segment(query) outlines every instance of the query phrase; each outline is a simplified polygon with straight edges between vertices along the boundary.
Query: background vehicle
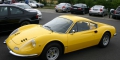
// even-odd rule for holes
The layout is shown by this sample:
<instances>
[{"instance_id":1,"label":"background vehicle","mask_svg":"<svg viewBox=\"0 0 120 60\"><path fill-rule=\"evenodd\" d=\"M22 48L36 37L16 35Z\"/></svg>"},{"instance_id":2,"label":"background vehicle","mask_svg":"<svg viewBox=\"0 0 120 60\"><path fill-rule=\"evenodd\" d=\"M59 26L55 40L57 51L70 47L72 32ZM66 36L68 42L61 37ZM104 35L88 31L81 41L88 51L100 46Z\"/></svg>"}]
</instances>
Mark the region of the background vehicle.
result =
<instances>
[{"instance_id":1,"label":"background vehicle","mask_svg":"<svg viewBox=\"0 0 120 60\"><path fill-rule=\"evenodd\" d=\"M29 3L36 4L38 9L38 7L39 7L43 8L44 6L44 4L40 3L36 3L38 2L34 0L30 0L32 1L29 1Z\"/></svg>"},{"instance_id":2,"label":"background vehicle","mask_svg":"<svg viewBox=\"0 0 120 60\"><path fill-rule=\"evenodd\" d=\"M38 16L36 12L30 12L28 11L13 5L7 4L1 4L0 7L0 34L2 32L6 32L11 31L21 26L29 24L38 24L39 22Z\"/></svg>"},{"instance_id":3,"label":"background vehicle","mask_svg":"<svg viewBox=\"0 0 120 60\"><path fill-rule=\"evenodd\" d=\"M71 4L67 3L58 3L60 4L56 5L55 10L57 12L69 12L71 9Z\"/></svg>"},{"instance_id":4,"label":"background vehicle","mask_svg":"<svg viewBox=\"0 0 120 60\"><path fill-rule=\"evenodd\" d=\"M42 14L40 10L31 8L28 4L22 3L15 3L12 5L15 5L24 9L31 12L35 12L33 11L37 12L39 20L43 19L42 18Z\"/></svg>"},{"instance_id":5,"label":"background vehicle","mask_svg":"<svg viewBox=\"0 0 120 60\"><path fill-rule=\"evenodd\" d=\"M108 46L111 38L115 36L113 35L116 35L116 28L113 26L102 23L96 22L89 19L77 16L71 15L62 15L57 17L43 25L35 24L26 25L19 28L13 31L6 40L6 43L9 50L10 54L21 57L27 57L40 56L44 59L41 60L56 60L63 54L71 52L85 48L92 46L97 45L100 47L104 48ZM68 46L67 47L67 48L64 47Z\"/></svg>"},{"instance_id":6,"label":"background vehicle","mask_svg":"<svg viewBox=\"0 0 120 60\"><path fill-rule=\"evenodd\" d=\"M112 18L115 19L120 18L120 6L119 6L116 8L116 11L115 9L112 15Z\"/></svg>"},{"instance_id":7,"label":"background vehicle","mask_svg":"<svg viewBox=\"0 0 120 60\"><path fill-rule=\"evenodd\" d=\"M106 6L101 5L97 5L93 6L91 9L90 7L89 13L90 17L92 15L101 15L102 17L108 14L108 9L104 7Z\"/></svg>"},{"instance_id":8,"label":"background vehicle","mask_svg":"<svg viewBox=\"0 0 120 60\"><path fill-rule=\"evenodd\" d=\"M37 5L33 3L30 3L30 1L28 1L28 5L34 8L37 8ZM25 3L25 1L19 1L19 3Z\"/></svg>"},{"instance_id":9,"label":"background vehicle","mask_svg":"<svg viewBox=\"0 0 120 60\"><path fill-rule=\"evenodd\" d=\"M85 4L80 3L78 4L73 5L71 9L71 13L80 13L84 14L89 13L89 9L87 5Z\"/></svg>"}]
</instances>

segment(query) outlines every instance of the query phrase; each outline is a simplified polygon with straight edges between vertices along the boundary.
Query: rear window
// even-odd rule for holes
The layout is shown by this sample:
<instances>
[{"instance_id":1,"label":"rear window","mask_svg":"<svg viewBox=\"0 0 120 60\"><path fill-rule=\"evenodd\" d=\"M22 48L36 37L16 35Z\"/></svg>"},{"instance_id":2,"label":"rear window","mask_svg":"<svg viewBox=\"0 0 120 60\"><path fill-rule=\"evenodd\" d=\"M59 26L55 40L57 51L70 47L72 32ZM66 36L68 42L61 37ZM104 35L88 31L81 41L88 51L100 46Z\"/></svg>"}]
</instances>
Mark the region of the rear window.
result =
<instances>
[{"instance_id":1,"label":"rear window","mask_svg":"<svg viewBox=\"0 0 120 60\"><path fill-rule=\"evenodd\" d=\"M72 6L82 7L82 4L76 4Z\"/></svg>"},{"instance_id":2,"label":"rear window","mask_svg":"<svg viewBox=\"0 0 120 60\"><path fill-rule=\"evenodd\" d=\"M120 7L119 8L118 6L117 11L120 11Z\"/></svg>"},{"instance_id":3,"label":"rear window","mask_svg":"<svg viewBox=\"0 0 120 60\"><path fill-rule=\"evenodd\" d=\"M58 5L62 6L66 4L67 3L61 3Z\"/></svg>"},{"instance_id":4,"label":"rear window","mask_svg":"<svg viewBox=\"0 0 120 60\"><path fill-rule=\"evenodd\" d=\"M102 6L93 6L93 8L102 8Z\"/></svg>"}]
</instances>

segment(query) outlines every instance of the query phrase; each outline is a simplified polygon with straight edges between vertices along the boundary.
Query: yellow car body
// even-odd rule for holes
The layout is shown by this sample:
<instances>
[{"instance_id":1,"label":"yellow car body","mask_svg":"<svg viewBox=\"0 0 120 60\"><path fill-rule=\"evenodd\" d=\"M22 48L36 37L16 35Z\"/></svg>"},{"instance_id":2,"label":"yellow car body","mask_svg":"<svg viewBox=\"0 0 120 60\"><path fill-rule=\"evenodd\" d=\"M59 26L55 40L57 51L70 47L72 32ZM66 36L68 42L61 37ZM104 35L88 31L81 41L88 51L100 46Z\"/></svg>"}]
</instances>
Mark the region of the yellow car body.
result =
<instances>
[{"instance_id":1,"label":"yellow car body","mask_svg":"<svg viewBox=\"0 0 120 60\"><path fill-rule=\"evenodd\" d=\"M74 51L85 48L96 45L98 45L102 37L105 32L109 32L110 34L110 38L111 38L116 34L116 30L115 27L107 24L96 22L86 18L76 16L72 15L61 15L63 16L59 16L59 17L68 19L72 21L72 23L65 33L60 33L49 30L42 27L43 26L38 24L34 24L26 25L21 27L15 32L10 35L9 36L6 40L6 42L7 46L10 51L11 54L18 56L23 56L21 57L30 56L39 56L43 51L46 45L50 43L51 42L56 41L60 43L64 49L64 53L68 53ZM78 21L84 21L88 23L90 23L88 22L92 23L97 25L97 27L92 26L89 25L91 28L92 29L87 30L74 33L70 33L70 32L72 28Z\"/></svg>"}]
</instances>

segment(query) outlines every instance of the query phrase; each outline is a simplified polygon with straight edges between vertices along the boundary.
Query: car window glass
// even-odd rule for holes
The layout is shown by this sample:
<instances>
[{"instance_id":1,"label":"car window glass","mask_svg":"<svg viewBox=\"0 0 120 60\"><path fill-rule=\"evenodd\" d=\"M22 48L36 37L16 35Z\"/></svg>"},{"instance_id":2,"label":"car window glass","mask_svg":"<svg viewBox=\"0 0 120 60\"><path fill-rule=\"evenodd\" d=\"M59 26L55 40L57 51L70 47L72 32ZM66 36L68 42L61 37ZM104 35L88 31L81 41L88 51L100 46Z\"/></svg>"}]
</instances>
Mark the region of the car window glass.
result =
<instances>
[{"instance_id":1,"label":"car window glass","mask_svg":"<svg viewBox=\"0 0 120 60\"><path fill-rule=\"evenodd\" d=\"M72 6L82 7L82 4L76 4Z\"/></svg>"},{"instance_id":2,"label":"car window glass","mask_svg":"<svg viewBox=\"0 0 120 60\"><path fill-rule=\"evenodd\" d=\"M63 6L67 4L65 3L60 3L59 6Z\"/></svg>"},{"instance_id":3,"label":"car window glass","mask_svg":"<svg viewBox=\"0 0 120 60\"><path fill-rule=\"evenodd\" d=\"M77 22L78 31L81 31L90 30L89 22L79 21L81 22Z\"/></svg>"},{"instance_id":4,"label":"car window glass","mask_svg":"<svg viewBox=\"0 0 120 60\"><path fill-rule=\"evenodd\" d=\"M101 6L93 6L93 8L98 8L99 9L103 7Z\"/></svg>"},{"instance_id":5,"label":"car window glass","mask_svg":"<svg viewBox=\"0 0 120 60\"><path fill-rule=\"evenodd\" d=\"M70 31L71 34L74 29L76 33L78 31L77 28L77 24L75 24Z\"/></svg>"},{"instance_id":6,"label":"car window glass","mask_svg":"<svg viewBox=\"0 0 120 60\"><path fill-rule=\"evenodd\" d=\"M49 22L43 25L43 26L45 29L47 25L48 26L51 28L47 28L53 30L55 32L61 33L65 33L71 25L72 23L72 21L68 19L60 17L56 17L58 18L55 18Z\"/></svg>"},{"instance_id":7,"label":"car window glass","mask_svg":"<svg viewBox=\"0 0 120 60\"><path fill-rule=\"evenodd\" d=\"M0 16L4 16L8 15L8 8L6 7L0 7Z\"/></svg>"},{"instance_id":8,"label":"car window glass","mask_svg":"<svg viewBox=\"0 0 120 60\"><path fill-rule=\"evenodd\" d=\"M23 11L17 8L11 7L10 6L10 10L11 14L23 14Z\"/></svg>"},{"instance_id":9,"label":"car window glass","mask_svg":"<svg viewBox=\"0 0 120 60\"><path fill-rule=\"evenodd\" d=\"M89 22L91 23L89 23L90 29L90 30L95 29L97 28L97 24Z\"/></svg>"},{"instance_id":10,"label":"car window glass","mask_svg":"<svg viewBox=\"0 0 120 60\"><path fill-rule=\"evenodd\" d=\"M118 7L117 10L120 11L120 7Z\"/></svg>"}]
</instances>

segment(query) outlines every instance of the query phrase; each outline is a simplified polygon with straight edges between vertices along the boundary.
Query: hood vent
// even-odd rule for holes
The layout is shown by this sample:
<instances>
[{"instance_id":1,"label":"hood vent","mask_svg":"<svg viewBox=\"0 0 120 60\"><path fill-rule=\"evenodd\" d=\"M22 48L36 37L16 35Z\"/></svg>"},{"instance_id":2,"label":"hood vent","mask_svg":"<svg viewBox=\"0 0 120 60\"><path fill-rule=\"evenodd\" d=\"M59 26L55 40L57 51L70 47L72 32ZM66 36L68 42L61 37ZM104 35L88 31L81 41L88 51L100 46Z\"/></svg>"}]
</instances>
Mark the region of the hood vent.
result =
<instances>
[{"instance_id":1,"label":"hood vent","mask_svg":"<svg viewBox=\"0 0 120 60\"><path fill-rule=\"evenodd\" d=\"M25 38L20 41L23 42L27 40L27 38Z\"/></svg>"}]
</instances>

